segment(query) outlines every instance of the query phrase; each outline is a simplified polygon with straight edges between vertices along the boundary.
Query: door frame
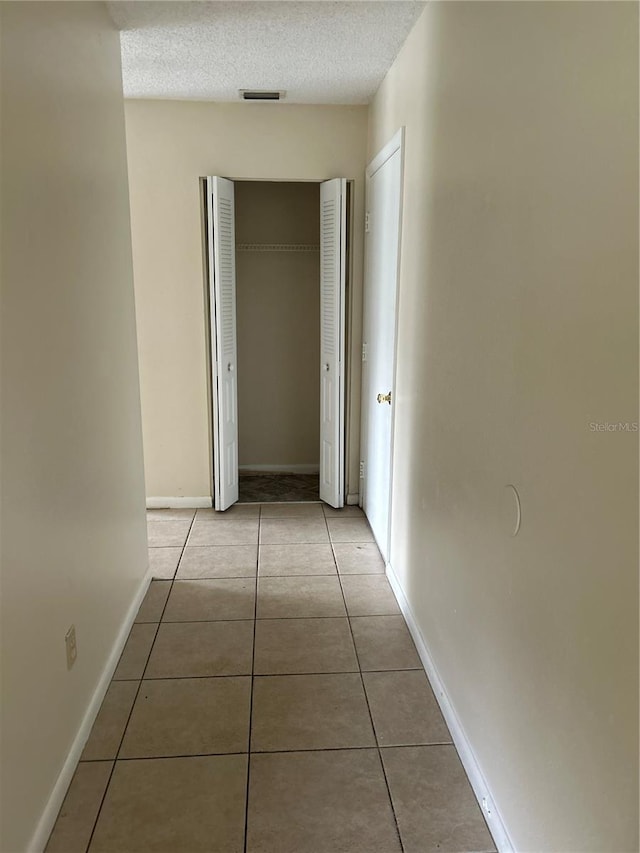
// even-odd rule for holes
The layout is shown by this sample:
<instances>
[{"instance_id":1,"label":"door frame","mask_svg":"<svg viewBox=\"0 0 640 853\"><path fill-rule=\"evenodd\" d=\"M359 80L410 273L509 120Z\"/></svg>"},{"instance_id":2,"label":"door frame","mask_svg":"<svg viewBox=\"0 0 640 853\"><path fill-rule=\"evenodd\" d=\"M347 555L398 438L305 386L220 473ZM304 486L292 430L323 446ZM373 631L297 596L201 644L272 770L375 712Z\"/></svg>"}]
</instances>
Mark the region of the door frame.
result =
<instances>
[{"instance_id":1,"label":"door frame","mask_svg":"<svg viewBox=\"0 0 640 853\"><path fill-rule=\"evenodd\" d=\"M350 426L353 416L353 386L352 372L353 360L350 348L354 338L355 313L353 303L354 294L353 257L354 188L355 178L342 176L346 181L346 199L347 209L346 226L345 277L344 360L343 406L344 413L343 498L347 506L349 463L359 448L352 449L349 442ZM215 403L215 392L211 360L210 293L212 282L209 269L208 242L207 176L200 176L199 185L203 279L204 289L206 374L207 389L207 409L209 440L209 470L211 477L212 506L215 499L214 440L213 407ZM235 183L244 182L267 183L311 183L319 186L331 178L325 177L316 178L260 177L226 174L226 178Z\"/></svg>"},{"instance_id":2,"label":"door frame","mask_svg":"<svg viewBox=\"0 0 640 853\"><path fill-rule=\"evenodd\" d=\"M392 529L395 441L397 369L399 303L399 290L401 263L403 213L404 205L405 141L405 126L401 126L392 137L371 160L365 170L365 216L369 214L370 183L373 176L396 152L400 150L400 169L399 206L397 240L397 259L395 280L392 383L391 391L392 395L390 442L389 455L389 482L387 534L387 549L386 562L388 566L391 562L391 537ZM368 441L368 419L364 403L367 394L373 393L369 386L369 375L365 383L365 371L363 377L361 400L362 411L361 418L361 459L364 470L363 483L360 498L361 508L365 499L367 476L365 461L368 455L367 449ZM367 229L365 224L365 241L363 275L363 340L366 329L366 303L370 272L368 263L367 240Z\"/></svg>"}]
</instances>

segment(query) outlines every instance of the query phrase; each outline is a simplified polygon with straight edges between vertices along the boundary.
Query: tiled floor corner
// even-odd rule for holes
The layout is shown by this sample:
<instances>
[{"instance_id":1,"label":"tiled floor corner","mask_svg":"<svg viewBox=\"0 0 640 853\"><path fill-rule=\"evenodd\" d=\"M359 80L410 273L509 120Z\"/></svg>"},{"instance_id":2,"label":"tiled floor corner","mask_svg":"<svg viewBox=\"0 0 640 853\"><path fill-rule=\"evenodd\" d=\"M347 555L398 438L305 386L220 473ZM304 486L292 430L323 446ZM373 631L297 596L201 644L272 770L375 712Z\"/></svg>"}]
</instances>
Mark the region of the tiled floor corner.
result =
<instances>
[{"instance_id":1,"label":"tiled floor corner","mask_svg":"<svg viewBox=\"0 0 640 853\"><path fill-rule=\"evenodd\" d=\"M119 853L220 851L226 853L408 853L490 851L495 849L394 596L365 517L356 506L336 511L319 503L239 504L223 515L209 510L149 510L150 564L154 578L143 601L49 841L46 853Z\"/></svg>"}]
</instances>

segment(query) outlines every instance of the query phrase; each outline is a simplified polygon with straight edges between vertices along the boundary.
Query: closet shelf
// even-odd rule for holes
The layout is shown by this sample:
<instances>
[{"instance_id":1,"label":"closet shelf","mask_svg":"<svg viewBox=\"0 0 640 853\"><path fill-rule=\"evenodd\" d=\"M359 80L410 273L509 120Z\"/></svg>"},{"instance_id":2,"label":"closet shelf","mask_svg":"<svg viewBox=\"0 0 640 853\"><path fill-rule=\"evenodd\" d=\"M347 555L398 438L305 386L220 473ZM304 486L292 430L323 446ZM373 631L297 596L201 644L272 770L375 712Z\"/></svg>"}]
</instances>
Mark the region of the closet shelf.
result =
<instances>
[{"instance_id":1,"label":"closet shelf","mask_svg":"<svg viewBox=\"0 0 640 853\"><path fill-rule=\"evenodd\" d=\"M272 244L262 243L240 243L236 245L236 251L241 252L319 252L320 246L316 244L307 244L285 243Z\"/></svg>"}]
</instances>

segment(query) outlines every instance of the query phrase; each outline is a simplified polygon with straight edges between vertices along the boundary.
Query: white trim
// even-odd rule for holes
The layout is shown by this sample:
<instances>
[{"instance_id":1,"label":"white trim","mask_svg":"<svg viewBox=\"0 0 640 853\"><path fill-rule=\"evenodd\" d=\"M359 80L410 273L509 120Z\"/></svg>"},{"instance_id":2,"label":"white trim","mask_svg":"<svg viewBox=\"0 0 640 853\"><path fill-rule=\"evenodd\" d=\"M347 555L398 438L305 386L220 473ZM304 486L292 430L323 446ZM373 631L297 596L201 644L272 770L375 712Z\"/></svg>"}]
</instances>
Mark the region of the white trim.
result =
<instances>
[{"instance_id":1,"label":"white trim","mask_svg":"<svg viewBox=\"0 0 640 853\"><path fill-rule=\"evenodd\" d=\"M515 848L472 747L467 737L463 726L447 693L445 685L439 675L431 655L398 579L389 563L387 563L386 573L417 649L420 658L451 734L454 743L479 805L491 832L499 853L513 853Z\"/></svg>"},{"instance_id":2,"label":"white trim","mask_svg":"<svg viewBox=\"0 0 640 853\"><path fill-rule=\"evenodd\" d=\"M259 464L255 465L240 465L239 470L243 472L270 473L312 474L317 474L319 471L319 464L298 464L288 465L266 464Z\"/></svg>"},{"instance_id":3,"label":"white trim","mask_svg":"<svg viewBox=\"0 0 640 853\"><path fill-rule=\"evenodd\" d=\"M211 496L202 496L198 497L146 497L146 509L166 509L189 508L209 508L213 505Z\"/></svg>"},{"instance_id":4,"label":"white trim","mask_svg":"<svg viewBox=\"0 0 640 853\"><path fill-rule=\"evenodd\" d=\"M360 505L360 497L359 493L354 493L352 494L348 494L346 500L346 504L349 506L356 506Z\"/></svg>"},{"instance_id":5,"label":"white trim","mask_svg":"<svg viewBox=\"0 0 640 853\"><path fill-rule=\"evenodd\" d=\"M56 781L27 848L27 853L42 853L47 843L84 748L116 668L140 606L152 579L151 570L147 569L119 630L113 646L65 761Z\"/></svg>"},{"instance_id":6,"label":"white trim","mask_svg":"<svg viewBox=\"0 0 640 853\"><path fill-rule=\"evenodd\" d=\"M397 150L403 147L404 141L405 127L401 126L391 139L377 154L366 168L366 178L370 179Z\"/></svg>"}]
</instances>

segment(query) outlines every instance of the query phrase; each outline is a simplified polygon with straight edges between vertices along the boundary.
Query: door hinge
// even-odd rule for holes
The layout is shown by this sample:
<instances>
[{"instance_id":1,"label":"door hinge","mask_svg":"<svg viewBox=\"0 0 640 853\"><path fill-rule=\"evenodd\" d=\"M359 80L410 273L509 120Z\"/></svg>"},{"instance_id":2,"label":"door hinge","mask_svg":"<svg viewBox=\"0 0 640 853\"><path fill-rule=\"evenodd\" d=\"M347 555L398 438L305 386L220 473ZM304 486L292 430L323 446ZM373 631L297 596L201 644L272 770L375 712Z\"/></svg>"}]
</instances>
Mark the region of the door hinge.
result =
<instances>
[{"instance_id":1,"label":"door hinge","mask_svg":"<svg viewBox=\"0 0 640 853\"><path fill-rule=\"evenodd\" d=\"M360 460L360 479L363 479L365 475L365 464L364 460Z\"/></svg>"},{"instance_id":2,"label":"door hinge","mask_svg":"<svg viewBox=\"0 0 640 853\"><path fill-rule=\"evenodd\" d=\"M369 233L370 231L370 213L368 210L365 214L365 233Z\"/></svg>"},{"instance_id":3,"label":"door hinge","mask_svg":"<svg viewBox=\"0 0 640 853\"><path fill-rule=\"evenodd\" d=\"M363 342L362 349L362 362L366 362L367 360L367 344Z\"/></svg>"}]
</instances>

